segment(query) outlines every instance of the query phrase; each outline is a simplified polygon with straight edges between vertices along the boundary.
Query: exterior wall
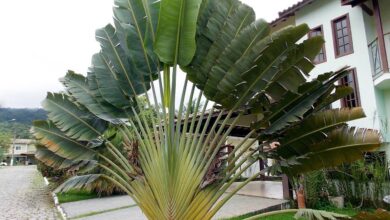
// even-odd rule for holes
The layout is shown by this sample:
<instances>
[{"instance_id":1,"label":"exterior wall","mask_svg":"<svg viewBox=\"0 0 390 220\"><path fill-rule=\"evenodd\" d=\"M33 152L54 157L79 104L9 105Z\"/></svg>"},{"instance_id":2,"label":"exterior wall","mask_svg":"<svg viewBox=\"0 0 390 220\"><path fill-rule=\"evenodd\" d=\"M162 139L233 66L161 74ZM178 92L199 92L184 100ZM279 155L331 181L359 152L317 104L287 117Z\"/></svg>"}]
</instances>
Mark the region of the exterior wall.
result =
<instances>
[{"instance_id":1,"label":"exterior wall","mask_svg":"<svg viewBox=\"0 0 390 220\"><path fill-rule=\"evenodd\" d=\"M245 178L251 177L253 175L260 170L259 163L260 162L256 162L250 166L241 176ZM229 136L228 138L227 136L226 144L230 144L234 146L238 146L242 141L244 138L239 137L235 137ZM250 147L253 148L254 148L258 146L257 142L256 142ZM243 167L247 164L245 163L241 166ZM246 141L249 142L252 140L250 139ZM236 171L239 172L239 171L240 170ZM245 156L244 154L243 157Z\"/></svg>"},{"instance_id":2,"label":"exterior wall","mask_svg":"<svg viewBox=\"0 0 390 220\"><path fill-rule=\"evenodd\" d=\"M368 47L366 42L369 42L366 32L364 22L364 13L360 7L341 6L340 0L330 0L328 1L316 1L296 12L296 24L307 23L311 29L312 28L322 25L324 33L326 55L327 57L327 62L318 64L312 72L310 76L315 77L322 73L332 70L336 70L347 65L356 68L361 105L364 109L367 116L366 118L357 120L350 123L353 126L379 129L379 123L375 118L377 106L371 69ZM353 44L353 49L354 53L337 58L335 58L333 35L331 24L331 21L336 18L345 14L349 14ZM341 102L335 102L332 106L336 108L341 106Z\"/></svg>"},{"instance_id":3,"label":"exterior wall","mask_svg":"<svg viewBox=\"0 0 390 220\"><path fill-rule=\"evenodd\" d=\"M36 148L34 144L29 144L27 148L27 153L35 153L36 152Z\"/></svg>"},{"instance_id":4,"label":"exterior wall","mask_svg":"<svg viewBox=\"0 0 390 220\"><path fill-rule=\"evenodd\" d=\"M14 152L13 152L15 155L20 154L27 153L28 147L28 145L26 144L22 144L14 143L16 144L11 144L11 147L9 149L9 154L12 154L12 148L14 148ZM20 146L20 150L15 149L19 146Z\"/></svg>"},{"instance_id":5,"label":"exterior wall","mask_svg":"<svg viewBox=\"0 0 390 220\"><path fill-rule=\"evenodd\" d=\"M383 28L383 31L386 35L386 33L390 33L390 12L389 14L390 6L390 1L388 0L379 0L379 5L381 12Z\"/></svg>"}]
</instances>

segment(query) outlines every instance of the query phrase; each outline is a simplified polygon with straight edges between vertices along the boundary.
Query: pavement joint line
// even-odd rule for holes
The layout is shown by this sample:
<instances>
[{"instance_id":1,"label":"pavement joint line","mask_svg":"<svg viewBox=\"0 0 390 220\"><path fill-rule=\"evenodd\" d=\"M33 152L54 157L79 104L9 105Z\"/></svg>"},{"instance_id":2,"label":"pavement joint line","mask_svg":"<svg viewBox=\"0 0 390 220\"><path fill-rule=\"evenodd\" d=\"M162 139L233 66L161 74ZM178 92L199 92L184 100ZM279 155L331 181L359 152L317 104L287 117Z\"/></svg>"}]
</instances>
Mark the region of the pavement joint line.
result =
<instances>
[{"instance_id":1,"label":"pavement joint line","mask_svg":"<svg viewBox=\"0 0 390 220\"><path fill-rule=\"evenodd\" d=\"M85 217L92 216L104 213L115 211L128 208L136 207L138 205L134 204L132 205L124 206L116 208L109 209L100 211L96 211L83 214L69 218L68 218L69 220L78 219Z\"/></svg>"}]
</instances>

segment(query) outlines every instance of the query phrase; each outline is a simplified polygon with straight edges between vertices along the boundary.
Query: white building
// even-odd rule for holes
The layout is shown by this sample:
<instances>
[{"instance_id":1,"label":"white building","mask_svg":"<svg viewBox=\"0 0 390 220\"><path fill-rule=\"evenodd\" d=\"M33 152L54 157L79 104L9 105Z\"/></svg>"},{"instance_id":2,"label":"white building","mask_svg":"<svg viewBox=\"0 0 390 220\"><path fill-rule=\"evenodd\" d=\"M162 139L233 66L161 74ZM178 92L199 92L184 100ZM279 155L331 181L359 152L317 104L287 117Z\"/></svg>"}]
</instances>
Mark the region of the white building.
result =
<instances>
[{"instance_id":1,"label":"white building","mask_svg":"<svg viewBox=\"0 0 390 220\"><path fill-rule=\"evenodd\" d=\"M389 71L390 49L390 0L303 0L279 13L279 18L272 22L274 30L290 25L308 24L312 31L307 37L319 35L323 36L325 40L324 48L316 58L316 67L312 72L313 77L325 72L338 69L347 65L352 68L351 74L338 83L347 84L354 88L355 92L343 100L333 105L333 107L352 107L359 106L363 107L367 117L350 123L354 126L377 129L381 131L385 142L382 150L387 151L387 157L390 158L390 90L390 75Z\"/></svg>"},{"instance_id":2,"label":"white building","mask_svg":"<svg viewBox=\"0 0 390 220\"><path fill-rule=\"evenodd\" d=\"M11 142L12 143L10 146L6 155L7 163L10 164L13 157L13 165L24 165L35 164L35 155L36 149L34 144L34 140L30 139L16 139Z\"/></svg>"}]
</instances>

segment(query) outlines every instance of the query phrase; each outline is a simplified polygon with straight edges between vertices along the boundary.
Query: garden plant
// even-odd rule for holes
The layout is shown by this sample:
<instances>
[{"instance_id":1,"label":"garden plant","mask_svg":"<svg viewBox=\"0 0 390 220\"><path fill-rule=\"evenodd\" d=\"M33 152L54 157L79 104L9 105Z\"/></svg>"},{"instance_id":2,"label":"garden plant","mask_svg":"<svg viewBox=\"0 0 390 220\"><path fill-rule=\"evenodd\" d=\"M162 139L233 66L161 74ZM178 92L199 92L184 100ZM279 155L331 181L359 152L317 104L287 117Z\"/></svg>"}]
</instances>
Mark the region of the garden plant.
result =
<instances>
[{"instance_id":1,"label":"garden plant","mask_svg":"<svg viewBox=\"0 0 390 220\"><path fill-rule=\"evenodd\" d=\"M71 168L85 174L72 177L59 187L58 192L87 187L99 179L110 181L131 196L148 219L211 219L222 206L240 189L264 172L285 173L291 176L325 167L330 167L362 158L362 152L374 150L380 146L379 132L369 129L349 127L346 122L364 117L362 108L349 108L325 110L327 106L352 92L352 88L335 85L338 80L349 73L347 67L322 74L309 81L309 73L315 67L311 61L321 49L324 41L320 36L300 41L310 31L307 25L291 26L278 31L272 32L269 24L263 20L256 20L253 9L237 0L115 0L114 13L114 25L110 24L96 31L96 40L101 44L101 50L92 56L92 63L86 76L69 71L61 81L66 89L61 93L48 93L42 105L48 113L48 121L34 121L33 133L43 147L38 149L37 158L47 164L57 168ZM226 139L242 118L248 115L254 115L250 130L242 142L229 152L225 148ZM225 192L244 171L259 160L271 157L276 163L242 182L231 192ZM258 149L250 148L255 141L259 143ZM191 107L191 111L183 111L186 105Z\"/></svg>"}]
</instances>

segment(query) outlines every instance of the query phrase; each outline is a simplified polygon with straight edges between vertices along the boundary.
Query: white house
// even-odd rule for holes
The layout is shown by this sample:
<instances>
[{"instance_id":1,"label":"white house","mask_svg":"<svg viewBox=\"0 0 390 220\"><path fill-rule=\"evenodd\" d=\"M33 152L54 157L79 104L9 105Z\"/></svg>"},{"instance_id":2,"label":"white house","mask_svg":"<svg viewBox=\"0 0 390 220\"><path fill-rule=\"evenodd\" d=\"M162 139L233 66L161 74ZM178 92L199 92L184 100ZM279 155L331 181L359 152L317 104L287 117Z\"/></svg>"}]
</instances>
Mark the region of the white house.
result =
<instances>
[{"instance_id":1,"label":"white house","mask_svg":"<svg viewBox=\"0 0 390 220\"><path fill-rule=\"evenodd\" d=\"M279 13L279 18L271 23L275 31L289 25L308 24L312 30L307 37L322 35L326 41L322 50L315 60L316 66L312 73L312 77L331 70L335 70L347 65L352 69L350 75L341 80L340 84L346 84L354 88L355 92L339 102L332 107L350 107L361 106L365 110L366 118L350 122L353 126L379 129L383 135L384 143L382 150L386 152L388 160L390 156L390 78L389 68L390 52L390 0L303 0Z\"/></svg>"},{"instance_id":2,"label":"white house","mask_svg":"<svg viewBox=\"0 0 390 220\"><path fill-rule=\"evenodd\" d=\"M34 144L34 140L28 139L16 139L11 142L12 143L6 155L6 158L9 163L7 164L11 164L11 161L13 157L13 165L24 165L35 164L35 155L36 149Z\"/></svg>"}]
</instances>

